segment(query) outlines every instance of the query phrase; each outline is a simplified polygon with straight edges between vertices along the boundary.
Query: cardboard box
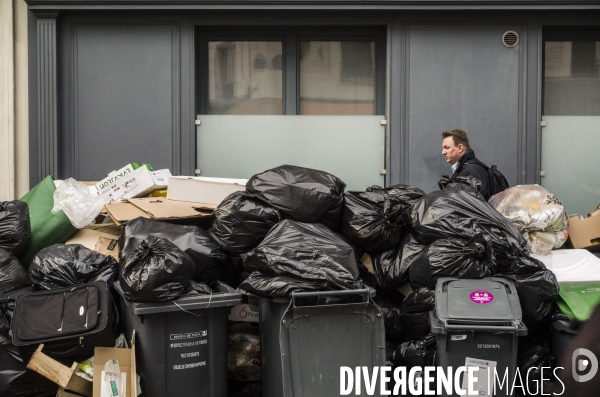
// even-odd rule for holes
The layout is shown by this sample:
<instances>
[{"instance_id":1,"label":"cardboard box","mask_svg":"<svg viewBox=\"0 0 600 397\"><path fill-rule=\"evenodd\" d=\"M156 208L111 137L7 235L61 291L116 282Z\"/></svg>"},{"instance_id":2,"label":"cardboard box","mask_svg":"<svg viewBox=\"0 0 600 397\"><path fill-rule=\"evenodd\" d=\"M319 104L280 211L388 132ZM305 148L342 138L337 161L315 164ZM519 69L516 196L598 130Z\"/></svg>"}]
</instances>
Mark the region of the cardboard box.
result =
<instances>
[{"instance_id":1,"label":"cardboard box","mask_svg":"<svg viewBox=\"0 0 600 397\"><path fill-rule=\"evenodd\" d=\"M86 228L78 230L65 244L80 244L92 250L94 250L104 255L109 255L113 257L118 261L119 259L118 255L119 253L118 241L120 235L121 227L115 224L109 224L104 227L96 228Z\"/></svg>"},{"instance_id":2,"label":"cardboard box","mask_svg":"<svg viewBox=\"0 0 600 397\"><path fill-rule=\"evenodd\" d=\"M169 186L167 196L168 200L194 202L218 205L229 195L237 191L244 191L247 179L216 178L204 177L196 177L177 176L169 178Z\"/></svg>"},{"instance_id":3,"label":"cardboard box","mask_svg":"<svg viewBox=\"0 0 600 397\"><path fill-rule=\"evenodd\" d=\"M232 307L229 315L229 321L259 323L259 307L253 305L247 304L243 304Z\"/></svg>"},{"instance_id":4,"label":"cardboard box","mask_svg":"<svg viewBox=\"0 0 600 397\"><path fill-rule=\"evenodd\" d=\"M600 210L597 210L588 215L585 219L581 219L577 216L570 217L568 230L569 236L568 245L573 248L579 248L586 249L590 251L600 251L600 215Z\"/></svg>"},{"instance_id":5,"label":"cardboard box","mask_svg":"<svg viewBox=\"0 0 600 397\"><path fill-rule=\"evenodd\" d=\"M120 201L124 199L146 196L156 190L167 188L171 174L168 169L154 171L150 171L145 167L140 167L120 177L114 182L105 187L101 190L97 190L99 195L106 197L106 202L110 203Z\"/></svg>"},{"instance_id":6,"label":"cardboard box","mask_svg":"<svg viewBox=\"0 0 600 397\"><path fill-rule=\"evenodd\" d=\"M100 195L110 189L110 186L116 184L118 180L126 177L131 174L134 170L138 168L138 165L134 163L128 164L120 169L119 170L110 172L107 177L100 181L93 184L94 187L97 194Z\"/></svg>"},{"instance_id":7,"label":"cardboard box","mask_svg":"<svg viewBox=\"0 0 600 397\"><path fill-rule=\"evenodd\" d=\"M137 397L137 391L136 363L135 356L135 329L132 334L131 349L120 348L96 347L94 355L93 397L101 397L101 387L102 375L106 362L113 359L118 360L120 371L126 373L126 397Z\"/></svg>"},{"instance_id":8,"label":"cardboard box","mask_svg":"<svg viewBox=\"0 0 600 397\"><path fill-rule=\"evenodd\" d=\"M79 363L75 362L70 368L42 353L43 344L40 344L28 363L27 368L38 373L63 388L82 396L92 397L93 383L77 375Z\"/></svg>"},{"instance_id":9,"label":"cardboard box","mask_svg":"<svg viewBox=\"0 0 600 397\"><path fill-rule=\"evenodd\" d=\"M71 392L70 392L61 387L60 386L57 392L56 397L85 397Z\"/></svg>"},{"instance_id":10,"label":"cardboard box","mask_svg":"<svg viewBox=\"0 0 600 397\"><path fill-rule=\"evenodd\" d=\"M211 217L216 205L208 204L174 201L163 198L150 197L144 198L129 199L125 202L106 204L105 208L116 224L120 225L125 222L141 216L150 219L168 221Z\"/></svg>"}]
</instances>

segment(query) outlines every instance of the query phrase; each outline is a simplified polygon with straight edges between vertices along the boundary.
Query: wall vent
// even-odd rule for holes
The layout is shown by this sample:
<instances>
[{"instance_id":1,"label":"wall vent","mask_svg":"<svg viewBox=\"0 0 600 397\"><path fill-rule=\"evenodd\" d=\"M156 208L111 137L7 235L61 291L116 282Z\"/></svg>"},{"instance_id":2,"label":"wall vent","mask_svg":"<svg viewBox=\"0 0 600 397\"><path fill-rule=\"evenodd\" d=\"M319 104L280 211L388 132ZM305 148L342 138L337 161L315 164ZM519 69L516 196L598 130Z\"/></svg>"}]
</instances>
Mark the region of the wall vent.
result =
<instances>
[{"instance_id":1,"label":"wall vent","mask_svg":"<svg viewBox=\"0 0 600 397\"><path fill-rule=\"evenodd\" d=\"M504 33L502 37L502 41L505 46L509 48L512 48L517 46L519 42L519 37L517 33L513 31L508 31Z\"/></svg>"}]
</instances>

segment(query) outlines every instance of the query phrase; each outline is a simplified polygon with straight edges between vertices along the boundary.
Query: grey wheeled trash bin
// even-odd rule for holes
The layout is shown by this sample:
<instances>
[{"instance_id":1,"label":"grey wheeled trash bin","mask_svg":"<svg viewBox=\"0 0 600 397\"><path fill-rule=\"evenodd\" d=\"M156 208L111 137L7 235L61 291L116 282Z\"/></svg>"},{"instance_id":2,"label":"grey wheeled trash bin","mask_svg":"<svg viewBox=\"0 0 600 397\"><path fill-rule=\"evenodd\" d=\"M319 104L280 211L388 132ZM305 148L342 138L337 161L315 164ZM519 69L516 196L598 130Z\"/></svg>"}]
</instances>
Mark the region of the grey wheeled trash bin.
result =
<instances>
[{"instance_id":1,"label":"grey wheeled trash bin","mask_svg":"<svg viewBox=\"0 0 600 397\"><path fill-rule=\"evenodd\" d=\"M497 384L495 397L509 396L517 365L518 336L527 335L527 329L521 320L522 316L520 304L516 289L511 280L492 277L478 280L450 278L442 278L437 281L435 292L436 299L434 312L430 312L431 329L436 336L436 365L446 371L449 366L454 370L462 366L472 366L481 368L474 374L478 379L479 389L487 395L488 390L487 383L493 394L494 366L499 379L503 379L506 372L508 381L502 389ZM454 396L458 394L446 394L444 389L442 396ZM461 387L467 384L462 382L465 375L461 375ZM488 372L492 379L487 382Z\"/></svg>"},{"instance_id":2,"label":"grey wheeled trash bin","mask_svg":"<svg viewBox=\"0 0 600 397\"><path fill-rule=\"evenodd\" d=\"M241 295L232 288L223 284L217 293L210 295L182 297L173 301L149 303L137 303L126 300L118 282L113 286L121 296L121 305L124 329L127 335L131 335L133 329L136 329L136 353L137 371L140 376L142 397L199 396L226 397L228 377L227 369L228 349L228 315L232 307L242 302Z\"/></svg>"},{"instance_id":3,"label":"grey wheeled trash bin","mask_svg":"<svg viewBox=\"0 0 600 397\"><path fill-rule=\"evenodd\" d=\"M371 368L385 365L385 331L381 310L372 300L370 295L374 290L363 289L357 290L294 293L291 299L283 298L260 298L260 323L262 358L262 379L263 397L325 397L338 396L340 392L340 366L352 367L363 366Z\"/></svg>"}]
</instances>

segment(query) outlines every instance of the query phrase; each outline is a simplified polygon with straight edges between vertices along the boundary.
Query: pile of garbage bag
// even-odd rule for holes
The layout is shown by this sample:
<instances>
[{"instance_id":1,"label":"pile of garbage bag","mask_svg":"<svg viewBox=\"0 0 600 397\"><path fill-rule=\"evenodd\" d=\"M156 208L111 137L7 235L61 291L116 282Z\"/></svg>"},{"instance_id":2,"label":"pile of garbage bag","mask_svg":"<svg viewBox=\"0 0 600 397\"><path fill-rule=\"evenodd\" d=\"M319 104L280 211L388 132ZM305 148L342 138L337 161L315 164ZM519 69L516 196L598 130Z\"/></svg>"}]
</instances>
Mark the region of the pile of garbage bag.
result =
<instances>
[{"instance_id":1,"label":"pile of garbage bag","mask_svg":"<svg viewBox=\"0 0 600 397\"><path fill-rule=\"evenodd\" d=\"M110 288L119 270L119 266L116 260L111 256L106 256L78 244L55 244L40 251L34 258L29 268L29 277L32 283L39 289L50 290L79 285L99 281L105 281Z\"/></svg>"},{"instance_id":2,"label":"pile of garbage bag","mask_svg":"<svg viewBox=\"0 0 600 397\"><path fill-rule=\"evenodd\" d=\"M522 233L531 254L548 255L552 249L561 248L568 239L568 216L564 207L554 194L538 185L519 185L510 188L492 197L489 201L492 206L514 224L518 231Z\"/></svg>"},{"instance_id":3,"label":"pile of garbage bag","mask_svg":"<svg viewBox=\"0 0 600 397\"><path fill-rule=\"evenodd\" d=\"M240 381L256 381L261 379L261 359L260 336L248 333L237 333L229 335L228 364L228 374L230 378Z\"/></svg>"},{"instance_id":4,"label":"pile of garbage bag","mask_svg":"<svg viewBox=\"0 0 600 397\"><path fill-rule=\"evenodd\" d=\"M256 248L246 254L242 255L243 265L246 270L272 276L288 276L292 278L326 285L330 289L357 289L362 287L362 283L359 278L359 273L353 249L345 240L323 225L298 222L286 219L276 225ZM268 289L261 292L259 296L274 296L275 291Z\"/></svg>"},{"instance_id":5,"label":"pile of garbage bag","mask_svg":"<svg viewBox=\"0 0 600 397\"><path fill-rule=\"evenodd\" d=\"M134 302L147 302L173 300L182 295L191 278L195 268L193 260L190 256L167 239L151 235L142 241L139 247L132 252L121 265L119 277L120 284L126 298Z\"/></svg>"},{"instance_id":6,"label":"pile of garbage bag","mask_svg":"<svg viewBox=\"0 0 600 397\"><path fill-rule=\"evenodd\" d=\"M345 193L345 201L342 216L342 231L347 236L357 245L372 253L377 253L392 249L399 243L405 232L402 223L402 215L414 202L425 194L422 190L407 185L396 185L386 188L375 186L370 187L364 192L352 191Z\"/></svg>"},{"instance_id":7,"label":"pile of garbage bag","mask_svg":"<svg viewBox=\"0 0 600 397\"><path fill-rule=\"evenodd\" d=\"M210 236L230 255L241 255L256 247L264 238L275 224L282 220L278 210L250 194L242 192L235 192L223 200L214 211L215 218L209 231Z\"/></svg>"},{"instance_id":8,"label":"pile of garbage bag","mask_svg":"<svg viewBox=\"0 0 600 397\"><path fill-rule=\"evenodd\" d=\"M121 235L119 239L119 262L123 265L131 254L141 246L142 242L150 236L166 239L188 255L192 260L194 267L191 279L199 282L210 283L220 279L223 269L228 266L228 257L219 245L208 233L197 226L179 225L139 217L126 223L122 228Z\"/></svg>"},{"instance_id":9,"label":"pile of garbage bag","mask_svg":"<svg viewBox=\"0 0 600 397\"><path fill-rule=\"evenodd\" d=\"M346 184L332 174L322 171L290 165L283 165L251 177L246 184L246 192L253 194L281 212L285 218L305 223L320 223L335 231L339 230L340 218L344 202L344 191Z\"/></svg>"}]
</instances>

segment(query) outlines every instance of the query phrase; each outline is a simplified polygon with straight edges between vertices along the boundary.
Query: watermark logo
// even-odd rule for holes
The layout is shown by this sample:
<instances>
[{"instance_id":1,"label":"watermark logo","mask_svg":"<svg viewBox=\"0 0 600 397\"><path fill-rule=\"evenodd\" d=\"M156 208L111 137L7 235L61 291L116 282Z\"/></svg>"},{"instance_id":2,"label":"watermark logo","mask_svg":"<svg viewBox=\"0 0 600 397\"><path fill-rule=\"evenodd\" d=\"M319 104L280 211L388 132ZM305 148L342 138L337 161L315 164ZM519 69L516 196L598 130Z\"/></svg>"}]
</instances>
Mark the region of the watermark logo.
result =
<instances>
[{"instance_id":1,"label":"watermark logo","mask_svg":"<svg viewBox=\"0 0 600 397\"><path fill-rule=\"evenodd\" d=\"M586 382L590 380L597 374L598 370L598 360L594 353L587 349L583 348L579 348L574 351L572 357L572 373L573 377L576 382ZM581 373L587 372L587 373L583 374Z\"/></svg>"}]
</instances>

